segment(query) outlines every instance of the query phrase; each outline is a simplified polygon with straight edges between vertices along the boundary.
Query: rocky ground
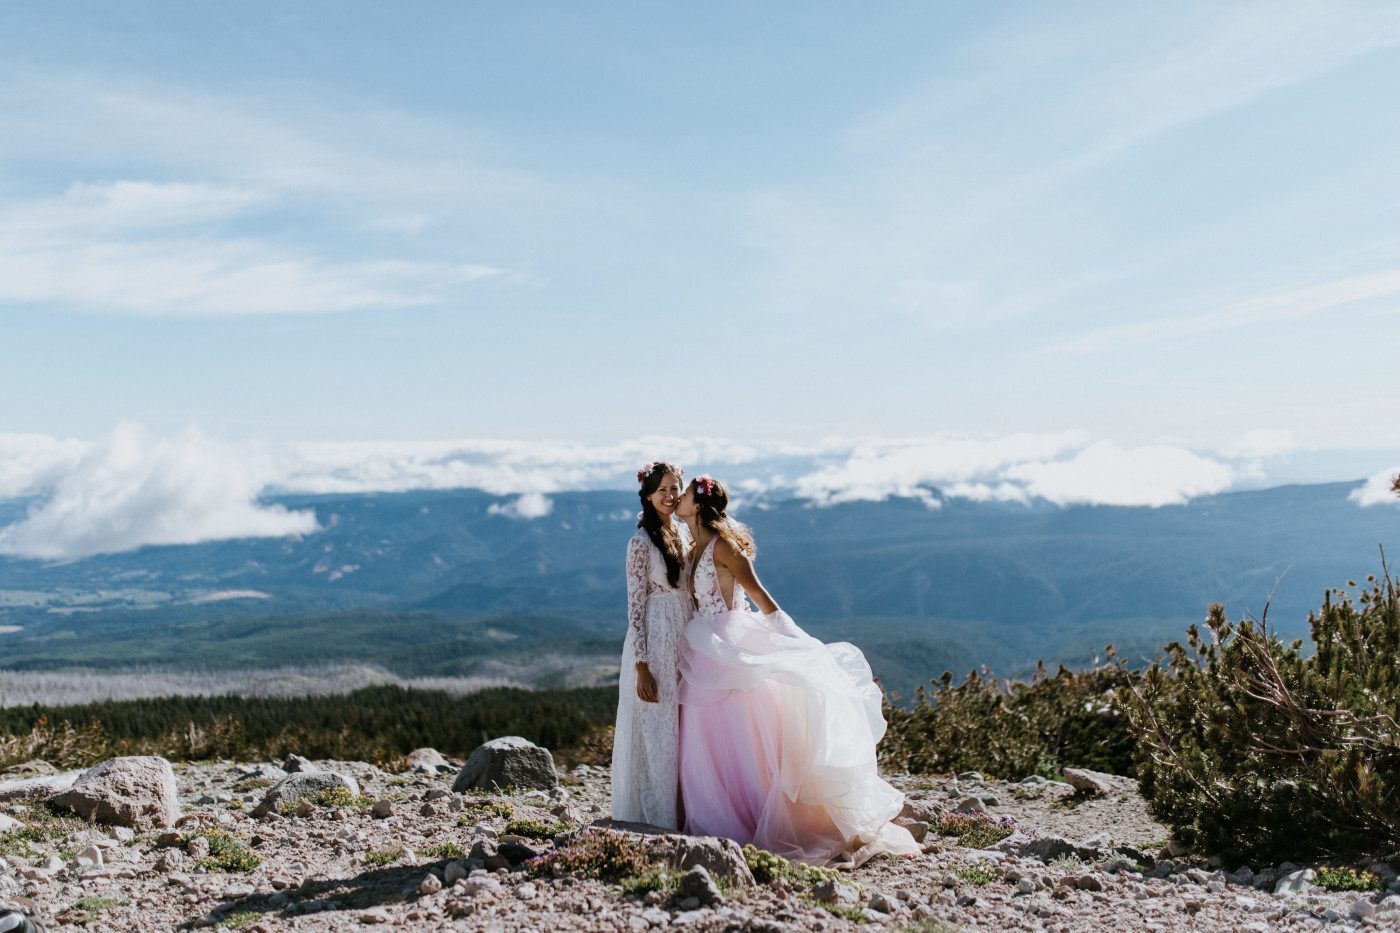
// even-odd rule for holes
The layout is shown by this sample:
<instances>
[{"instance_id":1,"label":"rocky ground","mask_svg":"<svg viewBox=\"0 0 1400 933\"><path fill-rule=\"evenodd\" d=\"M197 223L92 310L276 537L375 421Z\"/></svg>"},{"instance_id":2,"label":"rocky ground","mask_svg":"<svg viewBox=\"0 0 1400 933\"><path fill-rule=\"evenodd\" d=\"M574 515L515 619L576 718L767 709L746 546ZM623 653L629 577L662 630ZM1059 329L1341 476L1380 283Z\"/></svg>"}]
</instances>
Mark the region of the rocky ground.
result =
<instances>
[{"instance_id":1,"label":"rocky ground","mask_svg":"<svg viewBox=\"0 0 1400 933\"><path fill-rule=\"evenodd\" d=\"M1366 895L1317 889L1306 866L1218 866L1202 858L1169 858L1168 832L1150 819L1132 781L1100 776L1097 793L1036 779L1018 783L985 780L974 774L932 779L892 778L908 795L905 819L917 836L931 822L920 858L880 858L829 882L783 879L768 883L715 885L697 869L635 893L563 870L532 875L523 859L553 844L521 833L527 827L567 834L608 815L609 771L581 765L550 791L453 794L456 762L396 776L362 762L289 762L301 777L286 780L282 764L174 764L170 806L176 829L106 826L100 806L86 812L97 821L56 823L43 799L72 802L74 775L0 774L0 907L19 907L43 917L50 928L138 933L208 927L257 933L347 930L380 924L422 931L648 930L653 928L770 933L786 930L1035 931L1308 929L1322 925L1400 929L1400 887L1392 862L1364 863L1391 889ZM984 850L938 833L945 813L984 811L1022 830ZM674 852L706 844L673 839ZM709 847L721 862L737 850ZM324 803L296 802L314 790Z\"/></svg>"}]
</instances>

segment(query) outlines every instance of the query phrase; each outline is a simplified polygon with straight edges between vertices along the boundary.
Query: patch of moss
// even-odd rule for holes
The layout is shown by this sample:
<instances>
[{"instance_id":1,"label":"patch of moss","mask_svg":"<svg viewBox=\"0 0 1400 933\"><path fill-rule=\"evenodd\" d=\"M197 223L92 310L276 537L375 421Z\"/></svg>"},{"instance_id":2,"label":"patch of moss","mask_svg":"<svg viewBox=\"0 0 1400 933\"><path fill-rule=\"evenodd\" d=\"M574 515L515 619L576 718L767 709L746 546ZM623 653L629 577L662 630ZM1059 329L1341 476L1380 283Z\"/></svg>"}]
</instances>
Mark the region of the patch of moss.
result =
<instances>
[{"instance_id":1,"label":"patch of moss","mask_svg":"<svg viewBox=\"0 0 1400 933\"><path fill-rule=\"evenodd\" d=\"M417 854L424 857L430 857L445 860L456 860L466 858L466 853L461 847L454 843L444 843L416 850Z\"/></svg>"},{"instance_id":2,"label":"patch of moss","mask_svg":"<svg viewBox=\"0 0 1400 933\"><path fill-rule=\"evenodd\" d=\"M564 824L557 822L532 819L517 819L509 821L505 829L506 833L534 839L551 839L558 833L566 831L568 827Z\"/></svg>"},{"instance_id":3,"label":"patch of moss","mask_svg":"<svg viewBox=\"0 0 1400 933\"><path fill-rule=\"evenodd\" d=\"M222 830L202 827L181 837L181 845L186 845L195 838L202 837L208 841L210 848L210 855L196 859L195 864L209 872L247 872L256 869L262 862L262 858L251 851L246 840L232 833Z\"/></svg>"},{"instance_id":4,"label":"patch of moss","mask_svg":"<svg viewBox=\"0 0 1400 933\"><path fill-rule=\"evenodd\" d=\"M403 856L403 851L399 848L390 848L386 849L373 850L365 854L360 864L378 867L382 867L397 861Z\"/></svg>"}]
</instances>

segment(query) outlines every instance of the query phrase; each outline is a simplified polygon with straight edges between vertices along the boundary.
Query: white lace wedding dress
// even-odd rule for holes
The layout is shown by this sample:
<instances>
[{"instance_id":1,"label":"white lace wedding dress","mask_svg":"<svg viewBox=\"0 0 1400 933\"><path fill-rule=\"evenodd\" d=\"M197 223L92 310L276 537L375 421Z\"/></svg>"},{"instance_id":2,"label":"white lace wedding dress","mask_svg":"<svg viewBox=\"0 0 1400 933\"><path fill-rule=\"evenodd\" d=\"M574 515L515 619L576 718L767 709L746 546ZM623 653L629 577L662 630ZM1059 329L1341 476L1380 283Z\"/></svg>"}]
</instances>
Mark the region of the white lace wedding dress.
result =
<instances>
[{"instance_id":1,"label":"white lace wedding dress","mask_svg":"<svg viewBox=\"0 0 1400 933\"><path fill-rule=\"evenodd\" d=\"M629 625L622 652L619 686L620 692L614 739L611 782L613 819L645 823L677 829L678 771L678 667L681 639L690 611L688 594L669 585L663 555L643 529L639 529L628 544L626 567ZM647 703L637 697L636 662L645 660L657 683L658 703ZM685 525L677 524L684 546L689 546L689 531Z\"/></svg>"},{"instance_id":2,"label":"white lace wedding dress","mask_svg":"<svg viewBox=\"0 0 1400 933\"><path fill-rule=\"evenodd\" d=\"M818 865L855 866L878 854L918 855L921 850L907 830L891 822L902 810L904 795L878 775L875 747L887 728L881 712L881 694L861 651L849 643L824 644L801 630L784 611L762 616L749 610L743 590L736 582L729 596L721 592L711 541L698 557L694 572L695 615L687 624L681 660L681 775L687 833L731 838L794 859Z\"/></svg>"}]
</instances>

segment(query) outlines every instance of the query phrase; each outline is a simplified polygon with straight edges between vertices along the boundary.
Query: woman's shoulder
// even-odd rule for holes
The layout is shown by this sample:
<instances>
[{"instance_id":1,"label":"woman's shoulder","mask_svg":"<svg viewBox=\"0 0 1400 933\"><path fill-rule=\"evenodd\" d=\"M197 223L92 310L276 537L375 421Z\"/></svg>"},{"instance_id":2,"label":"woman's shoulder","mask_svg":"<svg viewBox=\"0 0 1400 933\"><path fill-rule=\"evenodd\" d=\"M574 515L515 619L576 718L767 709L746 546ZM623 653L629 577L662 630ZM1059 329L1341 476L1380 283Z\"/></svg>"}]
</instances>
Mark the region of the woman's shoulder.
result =
<instances>
[{"instance_id":1,"label":"woman's shoulder","mask_svg":"<svg viewBox=\"0 0 1400 933\"><path fill-rule=\"evenodd\" d=\"M649 547L655 546L646 530L642 528L638 528L634 534L629 540L628 546L629 552L634 551L645 550Z\"/></svg>"}]
</instances>

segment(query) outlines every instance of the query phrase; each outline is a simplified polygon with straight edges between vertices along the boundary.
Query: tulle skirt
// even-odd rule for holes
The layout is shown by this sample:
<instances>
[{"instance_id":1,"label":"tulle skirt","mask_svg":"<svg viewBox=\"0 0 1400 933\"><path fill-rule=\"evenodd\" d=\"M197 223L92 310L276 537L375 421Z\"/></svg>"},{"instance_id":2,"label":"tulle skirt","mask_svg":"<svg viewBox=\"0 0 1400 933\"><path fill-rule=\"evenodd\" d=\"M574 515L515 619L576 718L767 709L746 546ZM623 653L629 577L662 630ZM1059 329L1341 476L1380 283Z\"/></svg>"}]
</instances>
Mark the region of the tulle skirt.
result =
<instances>
[{"instance_id":1,"label":"tulle skirt","mask_svg":"<svg viewBox=\"0 0 1400 933\"><path fill-rule=\"evenodd\" d=\"M697 615L687 624L680 663L680 778L687 833L728 837L813 865L855 866L880 853L917 855L921 850L908 831L890 822L903 807L903 794L878 776L875 747L885 731L880 692L862 653L850 643L824 644L802 631L784 612L766 616L736 609L707 618Z\"/></svg>"}]
</instances>

